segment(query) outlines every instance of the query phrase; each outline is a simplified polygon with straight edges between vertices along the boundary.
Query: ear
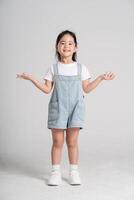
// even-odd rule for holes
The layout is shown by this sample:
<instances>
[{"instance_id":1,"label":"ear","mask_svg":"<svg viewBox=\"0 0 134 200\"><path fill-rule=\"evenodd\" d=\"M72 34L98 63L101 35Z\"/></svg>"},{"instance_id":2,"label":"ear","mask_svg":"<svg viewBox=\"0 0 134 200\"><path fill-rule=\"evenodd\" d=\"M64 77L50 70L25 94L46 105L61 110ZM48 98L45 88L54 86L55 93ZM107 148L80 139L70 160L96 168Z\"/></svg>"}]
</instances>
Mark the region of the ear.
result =
<instances>
[{"instance_id":1,"label":"ear","mask_svg":"<svg viewBox=\"0 0 134 200\"><path fill-rule=\"evenodd\" d=\"M56 46L56 52L58 52L58 46Z\"/></svg>"},{"instance_id":2,"label":"ear","mask_svg":"<svg viewBox=\"0 0 134 200\"><path fill-rule=\"evenodd\" d=\"M79 47L75 47L74 52L77 52L78 48Z\"/></svg>"}]
</instances>

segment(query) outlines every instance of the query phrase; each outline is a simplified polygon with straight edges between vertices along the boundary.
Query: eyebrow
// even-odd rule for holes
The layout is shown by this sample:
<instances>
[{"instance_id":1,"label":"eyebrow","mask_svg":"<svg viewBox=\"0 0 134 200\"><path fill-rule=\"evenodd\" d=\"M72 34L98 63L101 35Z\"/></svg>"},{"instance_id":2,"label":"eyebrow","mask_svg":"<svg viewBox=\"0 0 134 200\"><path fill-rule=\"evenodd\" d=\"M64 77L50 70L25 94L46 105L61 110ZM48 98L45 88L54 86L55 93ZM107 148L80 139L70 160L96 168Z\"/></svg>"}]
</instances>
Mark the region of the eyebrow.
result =
<instances>
[{"instance_id":1,"label":"eyebrow","mask_svg":"<svg viewBox=\"0 0 134 200\"><path fill-rule=\"evenodd\" d=\"M67 42L63 40L62 40L59 42ZM75 42L73 41L67 41L70 42Z\"/></svg>"}]
</instances>

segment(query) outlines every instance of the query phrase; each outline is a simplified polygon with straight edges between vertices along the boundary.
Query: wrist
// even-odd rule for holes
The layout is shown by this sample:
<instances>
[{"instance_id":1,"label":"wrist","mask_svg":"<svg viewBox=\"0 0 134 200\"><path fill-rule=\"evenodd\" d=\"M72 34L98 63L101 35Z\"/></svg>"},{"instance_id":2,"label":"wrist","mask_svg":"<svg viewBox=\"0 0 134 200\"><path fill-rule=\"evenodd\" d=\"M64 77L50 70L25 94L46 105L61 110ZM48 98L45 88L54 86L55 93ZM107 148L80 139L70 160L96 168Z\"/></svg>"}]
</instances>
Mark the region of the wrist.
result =
<instances>
[{"instance_id":1,"label":"wrist","mask_svg":"<svg viewBox=\"0 0 134 200\"><path fill-rule=\"evenodd\" d=\"M34 77L30 76L29 79L32 83L34 81Z\"/></svg>"},{"instance_id":2,"label":"wrist","mask_svg":"<svg viewBox=\"0 0 134 200\"><path fill-rule=\"evenodd\" d=\"M102 75L101 75L98 77L100 81L104 80L104 76Z\"/></svg>"}]
</instances>

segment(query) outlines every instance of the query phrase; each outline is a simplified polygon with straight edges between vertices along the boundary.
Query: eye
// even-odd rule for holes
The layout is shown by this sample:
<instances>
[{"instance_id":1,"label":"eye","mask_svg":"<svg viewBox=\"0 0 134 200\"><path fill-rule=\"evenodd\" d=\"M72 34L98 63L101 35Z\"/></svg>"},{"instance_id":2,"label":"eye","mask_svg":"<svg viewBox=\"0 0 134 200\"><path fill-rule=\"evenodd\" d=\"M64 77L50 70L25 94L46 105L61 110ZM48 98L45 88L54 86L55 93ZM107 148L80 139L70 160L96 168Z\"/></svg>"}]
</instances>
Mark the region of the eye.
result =
<instances>
[{"instance_id":1,"label":"eye","mask_svg":"<svg viewBox=\"0 0 134 200\"><path fill-rule=\"evenodd\" d=\"M60 44L64 45L66 43L64 42L60 42Z\"/></svg>"}]
</instances>

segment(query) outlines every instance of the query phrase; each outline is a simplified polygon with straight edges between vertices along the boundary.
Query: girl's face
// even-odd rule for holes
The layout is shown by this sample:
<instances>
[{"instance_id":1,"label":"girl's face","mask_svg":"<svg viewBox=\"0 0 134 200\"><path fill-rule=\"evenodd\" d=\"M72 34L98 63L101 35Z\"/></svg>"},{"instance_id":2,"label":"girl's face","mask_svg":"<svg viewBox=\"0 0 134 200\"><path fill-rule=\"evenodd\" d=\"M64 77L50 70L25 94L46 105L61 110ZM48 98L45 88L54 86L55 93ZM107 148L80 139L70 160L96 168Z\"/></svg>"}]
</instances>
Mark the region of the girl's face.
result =
<instances>
[{"instance_id":1,"label":"girl's face","mask_svg":"<svg viewBox=\"0 0 134 200\"><path fill-rule=\"evenodd\" d=\"M62 59L63 58L70 58L68 57L72 58L74 52L76 52L77 48L75 44L74 40L72 36L68 34L67 34L63 36L60 40L57 46L57 50L59 53Z\"/></svg>"}]
</instances>

